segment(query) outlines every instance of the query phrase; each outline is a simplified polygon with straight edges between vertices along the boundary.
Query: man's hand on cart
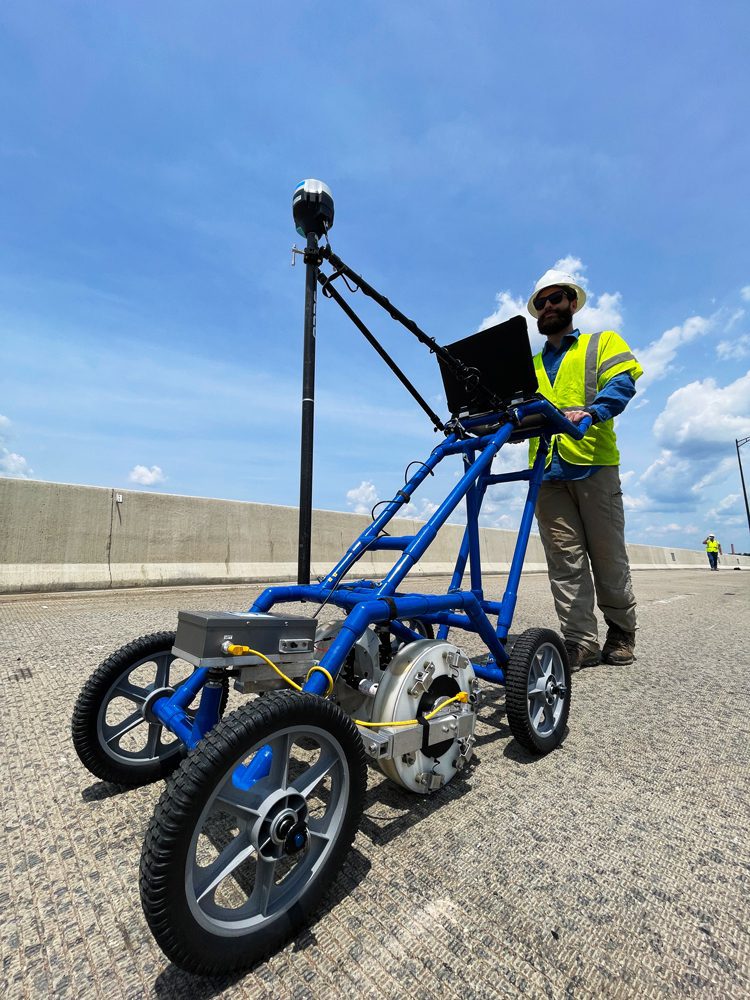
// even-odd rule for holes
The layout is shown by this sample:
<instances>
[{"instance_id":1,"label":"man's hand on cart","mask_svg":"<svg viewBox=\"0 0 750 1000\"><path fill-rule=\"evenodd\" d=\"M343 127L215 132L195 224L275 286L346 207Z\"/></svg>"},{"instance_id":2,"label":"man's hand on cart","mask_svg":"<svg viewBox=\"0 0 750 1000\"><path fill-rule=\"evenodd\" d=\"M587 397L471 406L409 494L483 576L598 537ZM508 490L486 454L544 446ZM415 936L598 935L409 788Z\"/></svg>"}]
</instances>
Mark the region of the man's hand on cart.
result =
<instances>
[{"instance_id":1,"label":"man's hand on cart","mask_svg":"<svg viewBox=\"0 0 750 1000\"><path fill-rule=\"evenodd\" d=\"M567 419L576 425L580 423L584 418L588 418L591 423L592 421L592 415L589 411L582 409L571 408L569 409L564 409L563 412Z\"/></svg>"}]
</instances>

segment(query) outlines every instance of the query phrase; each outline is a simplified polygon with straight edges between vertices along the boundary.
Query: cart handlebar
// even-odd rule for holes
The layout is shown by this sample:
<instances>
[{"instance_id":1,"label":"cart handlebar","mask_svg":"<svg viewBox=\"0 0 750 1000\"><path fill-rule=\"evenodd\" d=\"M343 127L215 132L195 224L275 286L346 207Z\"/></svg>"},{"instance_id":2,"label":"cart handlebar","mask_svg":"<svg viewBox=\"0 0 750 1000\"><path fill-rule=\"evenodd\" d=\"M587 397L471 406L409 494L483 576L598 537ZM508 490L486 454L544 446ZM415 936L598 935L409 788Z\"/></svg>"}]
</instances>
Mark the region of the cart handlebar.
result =
<instances>
[{"instance_id":1,"label":"cart handlebar","mask_svg":"<svg viewBox=\"0 0 750 1000\"><path fill-rule=\"evenodd\" d=\"M591 416L586 416L578 424L574 424L566 418L567 423L571 424L575 429L575 431L566 431L570 436L577 440L583 438L593 422Z\"/></svg>"},{"instance_id":2,"label":"cart handlebar","mask_svg":"<svg viewBox=\"0 0 750 1000\"><path fill-rule=\"evenodd\" d=\"M535 416L543 418L544 422L543 429L554 433L565 434L576 440L581 440L593 422L589 416L584 418L576 425L566 417L564 413L545 398L539 398L518 404L517 411L518 417L522 420L528 416Z\"/></svg>"},{"instance_id":3,"label":"cart handlebar","mask_svg":"<svg viewBox=\"0 0 750 1000\"><path fill-rule=\"evenodd\" d=\"M507 420L510 414L517 427L512 436L512 440L522 440L529 437L537 436L542 433L565 434L576 440L582 439L592 424L592 417L584 417L577 425L569 420L563 412L542 396L518 403L510 411L467 418L463 422L464 428L474 434L483 435L491 432Z\"/></svg>"}]
</instances>

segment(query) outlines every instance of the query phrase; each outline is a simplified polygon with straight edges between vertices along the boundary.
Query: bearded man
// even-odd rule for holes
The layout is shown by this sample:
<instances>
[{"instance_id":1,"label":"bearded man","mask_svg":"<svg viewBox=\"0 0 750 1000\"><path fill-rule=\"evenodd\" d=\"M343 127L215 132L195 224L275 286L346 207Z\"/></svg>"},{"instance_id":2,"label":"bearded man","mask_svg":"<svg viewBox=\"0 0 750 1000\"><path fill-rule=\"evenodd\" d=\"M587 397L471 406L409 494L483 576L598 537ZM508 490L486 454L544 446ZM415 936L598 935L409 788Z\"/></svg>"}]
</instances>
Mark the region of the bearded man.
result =
<instances>
[{"instance_id":1,"label":"bearded man","mask_svg":"<svg viewBox=\"0 0 750 1000\"><path fill-rule=\"evenodd\" d=\"M553 435L535 513L547 560L551 588L572 671L603 662L614 665L631 664L635 658L636 608L624 535L624 514L618 464L620 459L612 419L623 411L635 392L635 381L644 373L625 341L614 330L583 335L574 325L573 316L585 305L586 292L570 274L552 268L538 280L527 307L547 341L534 361L540 393L561 409L575 425L589 415L593 424L580 442L565 435ZM595 599L608 627L603 649L599 647ZM536 455L538 438L530 441L531 462Z\"/></svg>"}]
</instances>

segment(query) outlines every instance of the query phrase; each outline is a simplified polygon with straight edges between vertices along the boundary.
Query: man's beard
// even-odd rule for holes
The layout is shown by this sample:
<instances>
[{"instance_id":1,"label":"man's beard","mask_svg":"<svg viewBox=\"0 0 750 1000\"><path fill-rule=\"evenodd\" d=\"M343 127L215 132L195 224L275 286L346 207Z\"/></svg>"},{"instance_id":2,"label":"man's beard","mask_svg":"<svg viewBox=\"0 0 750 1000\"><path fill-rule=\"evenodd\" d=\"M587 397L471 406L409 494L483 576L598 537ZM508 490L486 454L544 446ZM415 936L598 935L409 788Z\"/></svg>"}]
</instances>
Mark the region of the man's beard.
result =
<instances>
[{"instance_id":1,"label":"man's beard","mask_svg":"<svg viewBox=\"0 0 750 1000\"><path fill-rule=\"evenodd\" d=\"M554 335L567 328L572 323L573 310L569 303L565 308L560 308L545 314L537 318L537 324L539 332L546 336L550 335Z\"/></svg>"}]
</instances>

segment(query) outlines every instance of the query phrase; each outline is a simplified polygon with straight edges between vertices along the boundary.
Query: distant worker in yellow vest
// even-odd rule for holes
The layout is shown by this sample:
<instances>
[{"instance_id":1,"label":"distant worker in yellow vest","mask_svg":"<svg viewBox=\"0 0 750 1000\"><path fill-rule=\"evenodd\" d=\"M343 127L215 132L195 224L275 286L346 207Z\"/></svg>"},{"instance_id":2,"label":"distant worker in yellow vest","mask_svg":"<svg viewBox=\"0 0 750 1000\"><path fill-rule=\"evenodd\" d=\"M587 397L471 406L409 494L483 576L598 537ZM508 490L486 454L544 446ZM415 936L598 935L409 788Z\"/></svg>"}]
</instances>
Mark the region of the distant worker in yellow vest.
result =
<instances>
[{"instance_id":1,"label":"distant worker in yellow vest","mask_svg":"<svg viewBox=\"0 0 750 1000\"><path fill-rule=\"evenodd\" d=\"M707 556L710 565L710 569L718 571L718 556L723 554L721 546L713 533L710 533L703 542L706 547Z\"/></svg>"},{"instance_id":2,"label":"distant worker in yellow vest","mask_svg":"<svg viewBox=\"0 0 750 1000\"><path fill-rule=\"evenodd\" d=\"M582 333L574 326L573 316L585 303L586 293L571 275L554 269L546 272L539 280L527 305L547 343L534 360L540 392L577 424L589 414L594 422L580 442L562 434L553 437L535 512L547 560L551 588L572 670L603 663L626 666L635 660L636 606L624 536L624 513L613 418L622 412L635 393L635 382L644 372L625 341L616 332ZM595 599L608 628L603 648L599 645ZM539 444L536 438L529 443L532 462Z\"/></svg>"}]
</instances>

